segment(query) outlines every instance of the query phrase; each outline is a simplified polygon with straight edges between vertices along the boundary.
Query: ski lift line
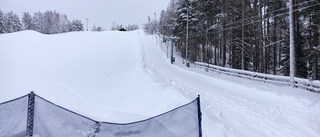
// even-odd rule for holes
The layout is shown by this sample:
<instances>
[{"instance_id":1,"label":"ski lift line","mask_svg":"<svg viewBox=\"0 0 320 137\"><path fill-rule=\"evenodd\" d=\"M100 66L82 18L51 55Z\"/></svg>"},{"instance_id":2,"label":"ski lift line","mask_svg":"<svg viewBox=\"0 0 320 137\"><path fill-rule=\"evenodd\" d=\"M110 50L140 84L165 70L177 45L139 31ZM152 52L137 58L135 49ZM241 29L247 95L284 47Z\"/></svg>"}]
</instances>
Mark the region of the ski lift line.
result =
<instances>
[{"instance_id":1,"label":"ski lift line","mask_svg":"<svg viewBox=\"0 0 320 137\"><path fill-rule=\"evenodd\" d=\"M237 26L235 26L231 28L231 27L226 29L215 32L208 32L208 34L214 34L229 30L230 30L241 27L243 26L241 25ZM253 22L245 24L243 25L245 26L249 25L254 24L267 19L271 18L273 17L268 17L268 18L257 20ZM293 9L293 13L295 11L306 9L317 5L319 4L316 4L312 5L305 7L294 10ZM283 13L278 15L272 16L275 17L276 17L288 14L289 13ZM235 22L234 24L236 24Z\"/></svg>"},{"instance_id":2,"label":"ski lift line","mask_svg":"<svg viewBox=\"0 0 320 137\"><path fill-rule=\"evenodd\" d=\"M242 40L237 38L238 39L233 40L235 41L238 40L243 43L247 45L245 46L253 47L251 46L255 46L253 45L248 43Z\"/></svg>"},{"instance_id":3,"label":"ski lift line","mask_svg":"<svg viewBox=\"0 0 320 137\"><path fill-rule=\"evenodd\" d=\"M201 34L203 37L203 35L207 35L209 33L205 34L204 34L200 32L196 33L189 33L189 37L194 38L194 37L198 37L200 36L196 34ZM270 31L272 31L276 28L270 28ZM235 28L238 28L236 27L232 28L228 28L228 30L232 29L231 30ZM209 34L216 34L216 32L212 32ZM278 27L285 26L283 25L278 25ZM217 32L218 33L221 31ZM190 37L190 35L191 35L191 36ZM198 36L195 36L196 35Z\"/></svg>"},{"instance_id":4,"label":"ski lift line","mask_svg":"<svg viewBox=\"0 0 320 137\"><path fill-rule=\"evenodd\" d=\"M216 32L211 32L207 34L219 34L221 32L235 29L241 26L237 26L235 27L229 28ZM200 34L205 35L200 32L197 33L189 33L189 37L192 38L198 37L200 36L196 34ZM270 28L270 31L272 31L276 28ZM244 26L251 25L249 24L245 24ZM281 25L277 26L280 27L284 25L279 26ZM257 22L259 22L258 20ZM253 22L252 24L254 24Z\"/></svg>"},{"instance_id":5,"label":"ski lift line","mask_svg":"<svg viewBox=\"0 0 320 137\"><path fill-rule=\"evenodd\" d=\"M244 24L244 26L245 26L258 23L261 21L263 21L270 18L282 16L288 14L287 12L283 13L270 17L272 16L266 18L257 20L253 22ZM210 32L206 32L209 34L217 34L225 31L232 30L243 26L241 25L237 25L239 26L235 26L227 28L222 30ZM302 10L313 7L319 5L317 4L312 4L314 5L305 6L307 7L302 7L298 9L293 10L292 12L299 11L297 10ZM191 36L193 35L200 34L200 32L198 33L194 33L190 34L189 32L189 37L199 37L197 36ZM238 20L237 22L230 23L228 24L237 24Z\"/></svg>"},{"instance_id":6,"label":"ski lift line","mask_svg":"<svg viewBox=\"0 0 320 137\"><path fill-rule=\"evenodd\" d=\"M246 23L245 25L256 24L254 23L259 22L270 18L277 17L288 14L289 13L282 13L277 15L270 17L272 16L268 17L264 18L265 19L260 19L250 23ZM303 9L309 8L317 5L318 4L313 4L315 5L312 5L305 7L294 10L293 11L293 12ZM238 21L233 23L232 22L232 26L234 24L238 24L236 23L240 21ZM239 27L241 26L236 26L236 28Z\"/></svg>"},{"instance_id":7,"label":"ski lift line","mask_svg":"<svg viewBox=\"0 0 320 137\"><path fill-rule=\"evenodd\" d=\"M258 22L271 18L280 16L288 14L288 12L286 12L276 15L268 17L266 17L263 19L259 19L254 22L248 23L244 24L246 25L251 24L256 24L254 23ZM312 4L314 5L305 6L307 7L302 7L298 9L293 10L293 12L300 10L301 10L315 6L319 5L317 4ZM241 23L242 20L239 20L238 21L227 24L224 26L228 26L236 24ZM243 19L243 20L247 20L252 18L256 18L254 17L249 17L251 18ZM257 17L261 17L261 15L257 15L259 16L255 16Z\"/></svg>"},{"instance_id":8,"label":"ski lift line","mask_svg":"<svg viewBox=\"0 0 320 137\"><path fill-rule=\"evenodd\" d=\"M286 41L284 40L280 40L275 42L274 42L267 45L264 46L267 47L268 47L281 42Z\"/></svg>"},{"instance_id":9,"label":"ski lift line","mask_svg":"<svg viewBox=\"0 0 320 137\"><path fill-rule=\"evenodd\" d=\"M266 48L275 44L285 41L286 40L280 40L275 42L274 42L264 46ZM255 46L253 45L243 41L240 39L236 39L233 41L239 40L239 41L244 43L245 44L250 47Z\"/></svg>"},{"instance_id":10,"label":"ski lift line","mask_svg":"<svg viewBox=\"0 0 320 137\"><path fill-rule=\"evenodd\" d=\"M235 29L243 26L241 25L237 25L239 26L230 27L226 29L221 30L212 32L208 32L208 34L216 34L221 32L230 30ZM244 24L244 26L245 26L258 23L261 21L271 18L272 18L272 17L268 17L268 18L257 20L253 22ZM317 5L318 4L313 4L315 5L312 5L305 7L294 10L293 12L296 11L303 9L309 8ZM274 16L273 17L277 17L282 16L287 14L289 13L281 13L283 14L279 14ZM233 23L233 24L237 24L235 23L237 22ZM193 37L195 37L194 35Z\"/></svg>"},{"instance_id":11,"label":"ski lift line","mask_svg":"<svg viewBox=\"0 0 320 137\"><path fill-rule=\"evenodd\" d=\"M260 15L259 15L251 17L245 19L239 20L238 21L227 24L224 26L228 26L233 25L239 23L243 20L247 20L258 17L265 16L269 14L273 13L277 11L288 9L290 7L287 7L279 9L266 13L268 14ZM277 17L288 14L286 11L285 12L274 16L267 17L263 19L259 19L254 22L250 23L244 24L244 26L257 23L258 22L265 20L270 18ZM315 5L311 5L304 7L302 7L298 9L293 10L292 12L299 11L297 10L302 10L308 8L318 5L319 4L313 4ZM310 2L314 2L314 0L310 0L310 1L303 2L292 6L293 7L295 6L299 6ZM235 26L234 28L226 29L228 30L240 27L241 26ZM220 31L216 32L212 32L208 34L210 34L222 32L223 31Z\"/></svg>"},{"instance_id":12,"label":"ski lift line","mask_svg":"<svg viewBox=\"0 0 320 137\"><path fill-rule=\"evenodd\" d=\"M267 16L267 15L281 10L286 10L290 7L287 7L279 9L272 11L271 11L263 15L259 15L251 17L245 18L245 19L238 20L238 21L227 24L225 25L227 26L232 25L238 23L239 23L243 20L245 21L250 19L258 17ZM294 5L296 6L304 4L308 2L310 2L312 1L308 1L306 2L305 2L298 4ZM287 11L283 11L285 12Z\"/></svg>"},{"instance_id":13,"label":"ski lift line","mask_svg":"<svg viewBox=\"0 0 320 137\"><path fill-rule=\"evenodd\" d=\"M267 16L269 14L279 11L284 10L288 10L289 7L284 7L286 8L283 8L271 11L263 15L259 15L251 17L250 17L243 19L236 22L231 23L227 24L226 25L226 26L234 24L238 22L241 22L243 20L245 21L250 19L258 17ZM294 5L292 6L298 6L308 3L308 2L312 2L314 0L309 0L311 1L308 1ZM285 13L288 11L284 11Z\"/></svg>"}]
</instances>

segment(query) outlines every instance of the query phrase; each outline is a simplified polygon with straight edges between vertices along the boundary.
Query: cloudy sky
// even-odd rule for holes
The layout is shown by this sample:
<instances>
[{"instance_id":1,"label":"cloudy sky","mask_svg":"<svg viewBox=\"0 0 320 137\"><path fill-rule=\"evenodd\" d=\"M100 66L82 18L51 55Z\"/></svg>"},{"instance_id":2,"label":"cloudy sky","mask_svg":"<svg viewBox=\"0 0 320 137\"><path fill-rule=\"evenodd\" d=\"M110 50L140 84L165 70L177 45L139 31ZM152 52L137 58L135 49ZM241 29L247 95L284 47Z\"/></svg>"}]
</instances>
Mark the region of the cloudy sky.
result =
<instances>
[{"instance_id":1,"label":"cloudy sky","mask_svg":"<svg viewBox=\"0 0 320 137\"><path fill-rule=\"evenodd\" d=\"M142 28L142 24L147 22L149 16L153 19L156 12L156 17L159 18L160 12L161 10L166 8L170 0L0 0L0 10L5 13L12 11L18 15L21 20L22 13L28 11L32 16L34 12L40 11L44 12L48 10L55 10L59 13L67 15L69 20L76 19L81 19L86 29L86 18L89 18L89 29L90 31L93 25L100 26L108 30L110 30L112 22L125 25L132 24L137 24Z\"/></svg>"}]
</instances>

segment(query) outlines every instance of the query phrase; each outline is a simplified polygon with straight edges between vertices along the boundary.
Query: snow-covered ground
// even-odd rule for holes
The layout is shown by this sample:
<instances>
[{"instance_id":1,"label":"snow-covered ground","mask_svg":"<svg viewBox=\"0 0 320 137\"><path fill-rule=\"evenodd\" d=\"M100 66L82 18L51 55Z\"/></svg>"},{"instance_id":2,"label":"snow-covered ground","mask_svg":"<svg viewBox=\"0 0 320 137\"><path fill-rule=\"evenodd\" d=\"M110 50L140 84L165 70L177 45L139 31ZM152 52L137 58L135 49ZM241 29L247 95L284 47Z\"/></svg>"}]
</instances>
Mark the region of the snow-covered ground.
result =
<instances>
[{"instance_id":1,"label":"snow-covered ground","mask_svg":"<svg viewBox=\"0 0 320 137\"><path fill-rule=\"evenodd\" d=\"M26 94L31 91L57 104L99 121L104 121L122 123L145 119L159 114L194 100L198 94L201 95L201 106L203 117L203 137L215 136L220 137L224 136L233 137L242 136L246 137L250 136L311 137L320 136L320 94L294 88L277 86L224 75L220 75L207 72L192 65L188 69L184 65L182 60L175 51L176 61L173 65L167 57L165 45L157 44L154 36L146 36L143 31L123 32L114 31L104 32L76 32L53 35L45 35L32 31L25 31L16 33L0 35L0 103Z\"/></svg>"}]
</instances>

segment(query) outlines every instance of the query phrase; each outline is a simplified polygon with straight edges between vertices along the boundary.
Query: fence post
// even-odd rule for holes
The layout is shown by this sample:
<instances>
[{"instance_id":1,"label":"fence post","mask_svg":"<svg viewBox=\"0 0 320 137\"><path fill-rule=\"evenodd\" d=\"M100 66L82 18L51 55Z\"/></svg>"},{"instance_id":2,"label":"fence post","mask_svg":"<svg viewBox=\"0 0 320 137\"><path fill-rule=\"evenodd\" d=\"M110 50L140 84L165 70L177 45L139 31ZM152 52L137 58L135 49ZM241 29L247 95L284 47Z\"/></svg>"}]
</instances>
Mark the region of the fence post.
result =
<instances>
[{"instance_id":1,"label":"fence post","mask_svg":"<svg viewBox=\"0 0 320 137\"><path fill-rule=\"evenodd\" d=\"M87 137L95 137L98 132L99 134L100 130L100 124L101 126L100 122L96 121L96 123L94 129L91 129L88 133Z\"/></svg>"},{"instance_id":2,"label":"fence post","mask_svg":"<svg viewBox=\"0 0 320 137\"><path fill-rule=\"evenodd\" d=\"M100 124L101 126L100 122L96 122L96 126L95 133L99 133L100 131Z\"/></svg>"},{"instance_id":3,"label":"fence post","mask_svg":"<svg viewBox=\"0 0 320 137\"><path fill-rule=\"evenodd\" d=\"M200 96L199 94L197 99L198 113L198 117L199 131L199 137L202 137L202 125L201 127L202 115L200 105Z\"/></svg>"},{"instance_id":4,"label":"fence post","mask_svg":"<svg viewBox=\"0 0 320 137\"><path fill-rule=\"evenodd\" d=\"M33 132L34 118L34 114L35 98L35 93L34 95L33 90L28 96L28 106L27 121L27 126L26 137L31 137L33 136Z\"/></svg>"}]
</instances>

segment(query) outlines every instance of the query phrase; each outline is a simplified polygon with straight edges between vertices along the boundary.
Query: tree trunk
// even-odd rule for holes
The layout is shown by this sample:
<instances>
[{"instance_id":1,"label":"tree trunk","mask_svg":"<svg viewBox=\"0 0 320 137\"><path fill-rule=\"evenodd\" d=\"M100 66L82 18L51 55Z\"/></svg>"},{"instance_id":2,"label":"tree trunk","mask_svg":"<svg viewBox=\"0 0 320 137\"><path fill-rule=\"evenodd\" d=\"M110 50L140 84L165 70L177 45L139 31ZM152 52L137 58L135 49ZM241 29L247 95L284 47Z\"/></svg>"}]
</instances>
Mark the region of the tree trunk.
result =
<instances>
[{"instance_id":1,"label":"tree trunk","mask_svg":"<svg viewBox=\"0 0 320 137\"><path fill-rule=\"evenodd\" d=\"M225 31L223 31L222 34L222 44L223 42L222 47L222 67L225 67L226 63L226 45L225 34L226 36ZM225 18L225 16L222 21L223 21L223 28L225 28L225 22L226 24ZM223 0L223 5L225 5L225 0ZM223 13L225 13L225 8L223 8Z\"/></svg>"},{"instance_id":2,"label":"tree trunk","mask_svg":"<svg viewBox=\"0 0 320 137\"><path fill-rule=\"evenodd\" d=\"M279 45L275 43L273 46L273 74L275 75L277 74L276 70L277 72L276 68L277 64L277 52L276 54L277 50L275 49L279 46L276 45ZM274 20L273 29L274 27L273 33L274 33L273 37L273 41L276 42L277 42L277 33L276 35L277 31L277 19L275 16Z\"/></svg>"},{"instance_id":3,"label":"tree trunk","mask_svg":"<svg viewBox=\"0 0 320 137\"><path fill-rule=\"evenodd\" d=\"M264 51L263 53L264 49L264 42L263 38L264 40L263 25L263 19L262 10L263 6L262 4L262 0L259 0L259 13L260 17L259 28L259 35L260 33L259 38L260 36L259 41L259 45L260 49L259 52L260 52L258 57L259 59L259 72L263 73L264 72L263 65L264 59L263 61L264 57L263 59L264 53L263 55Z\"/></svg>"},{"instance_id":4,"label":"tree trunk","mask_svg":"<svg viewBox=\"0 0 320 137\"><path fill-rule=\"evenodd\" d=\"M280 69L281 55L282 57L281 53L282 51L281 50L282 46L282 42L279 43L278 54L278 64L277 68ZM282 39L282 32L283 31L279 30L280 34L279 33L279 38Z\"/></svg>"},{"instance_id":5,"label":"tree trunk","mask_svg":"<svg viewBox=\"0 0 320 137\"><path fill-rule=\"evenodd\" d=\"M242 0L242 40L241 55L241 69L243 70L245 69L245 65L244 52L244 41L245 37L244 34L245 36L244 30L244 26L245 12L245 2L246 1Z\"/></svg>"},{"instance_id":6,"label":"tree trunk","mask_svg":"<svg viewBox=\"0 0 320 137\"><path fill-rule=\"evenodd\" d=\"M293 0L288 1L290 2L289 7L289 17L290 33L290 81L292 88L294 85L295 68L295 43L294 26L294 17L292 12L293 10L292 5L293 7Z\"/></svg>"},{"instance_id":7,"label":"tree trunk","mask_svg":"<svg viewBox=\"0 0 320 137\"><path fill-rule=\"evenodd\" d=\"M267 74L268 68L268 62L267 55L268 57L266 44L267 40L267 22L268 21L264 20L263 31L263 38L264 42L263 40L264 57L263 56L264 62L264 73ZM264 13L266 13L266 7L264 7L265 9L264 8Z\"/></svg>"}]
</instances>

